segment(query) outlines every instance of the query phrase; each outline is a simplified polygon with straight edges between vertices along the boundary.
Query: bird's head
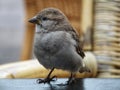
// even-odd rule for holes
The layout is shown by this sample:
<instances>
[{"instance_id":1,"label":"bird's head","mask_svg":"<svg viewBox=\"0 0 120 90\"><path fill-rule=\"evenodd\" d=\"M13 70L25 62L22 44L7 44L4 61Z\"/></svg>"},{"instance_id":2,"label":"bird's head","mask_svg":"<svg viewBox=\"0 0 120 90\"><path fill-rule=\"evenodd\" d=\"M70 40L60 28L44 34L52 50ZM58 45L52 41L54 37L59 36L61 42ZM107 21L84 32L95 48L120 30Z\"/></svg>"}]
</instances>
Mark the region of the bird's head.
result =
<instances>
[{"instance_id":1,"label":"bird's head","mask_svg":"<svg viewBox=\"0 0 120 90\"><path fill-rule=\"evenodd\" d=\"M40 25L40 27L45 29L46 30L53 29L53 28L58 26L62 24L66 24L64 23L68 22L68 20L64 14L58 9L54 8L47 8L45 9L44 9L41 11L35 16L28 21L31 23L33 23L37 25Z\"/></svg>"}]
</instances>

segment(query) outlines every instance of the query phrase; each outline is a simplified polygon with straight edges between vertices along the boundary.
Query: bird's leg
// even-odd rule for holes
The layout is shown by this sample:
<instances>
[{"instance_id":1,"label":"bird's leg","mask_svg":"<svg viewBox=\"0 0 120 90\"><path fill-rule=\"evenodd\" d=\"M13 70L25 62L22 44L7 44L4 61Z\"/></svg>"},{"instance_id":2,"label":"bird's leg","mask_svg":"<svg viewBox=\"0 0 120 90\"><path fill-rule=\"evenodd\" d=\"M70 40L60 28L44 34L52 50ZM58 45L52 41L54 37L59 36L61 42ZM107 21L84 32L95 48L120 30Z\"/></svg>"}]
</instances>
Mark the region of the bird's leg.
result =
<instances>
[{"instance_id":1,"label":"bird's leg","mask_svg":"<svg viewBox=\"0 0 120 90\"><path fill-rule=\"evenodd\" d=\"M39 83L50 83L51 81L55 81L57 79L53 79L57 77L55 76L54 76L50 78L51 73L55 70L54 69L53 67L52 69L49 73L45 79L39 79L38 78L37 83L41 84Z\"/></svg>"},{"instance_id":2,"label":"bird's leg","mask_svg":"<svg viewBox=\"0 0 120 90\"><path fill-rule=\"evenodd\" d=\"M75 82L75 77L74 79L75 75L76 74L71 73L71 74L67 82L67 85L69 85Z\"/></svg>"},{"instance_id":3,"label":"bird's leg","mask_svg":"<svg viewBox=\"0 0 120 90\"><path fill-rule=\"evenodd\" d=\"M69 85L75 83L75 78L73 77L75 77L75 73L73 74L72 72L70 76L71 77L69 77L67 82L65 84L61 83L62 84L56 84L59 86L64 86Z\"/></svg>"}]
</instances>

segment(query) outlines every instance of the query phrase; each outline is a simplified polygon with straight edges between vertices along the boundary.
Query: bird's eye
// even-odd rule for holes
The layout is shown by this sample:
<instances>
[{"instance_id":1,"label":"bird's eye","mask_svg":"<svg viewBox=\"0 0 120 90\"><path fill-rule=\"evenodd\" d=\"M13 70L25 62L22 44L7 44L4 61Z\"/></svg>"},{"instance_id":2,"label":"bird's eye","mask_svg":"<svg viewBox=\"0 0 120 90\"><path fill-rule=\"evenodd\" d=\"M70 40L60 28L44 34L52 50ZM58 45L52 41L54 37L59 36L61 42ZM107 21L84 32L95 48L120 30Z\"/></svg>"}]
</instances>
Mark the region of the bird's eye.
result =
<instances>
[{"instance_id":1,"label":"bird's eye","mask_svg":"<svg viewBox=\"0 0 120 90\"><path fill-rule=\"evenodd\" d=\"M47 17L43 17L42 20L44 20L44 21L49 19Z\"/></svg>"}]
</instances>

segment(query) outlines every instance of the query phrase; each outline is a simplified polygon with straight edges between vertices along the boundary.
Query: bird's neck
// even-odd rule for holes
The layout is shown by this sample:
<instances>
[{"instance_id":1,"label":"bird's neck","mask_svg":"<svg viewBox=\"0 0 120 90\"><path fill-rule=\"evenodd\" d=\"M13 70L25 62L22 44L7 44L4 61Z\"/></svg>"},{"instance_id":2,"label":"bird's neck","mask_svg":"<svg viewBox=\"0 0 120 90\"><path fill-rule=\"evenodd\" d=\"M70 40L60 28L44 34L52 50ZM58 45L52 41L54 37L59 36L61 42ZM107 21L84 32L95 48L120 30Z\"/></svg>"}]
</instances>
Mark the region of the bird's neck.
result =
<instances>
[{"instance_id":1,"label":"bird's neck","mask_svg":"<svg viewBox=\"0 0 120 90\"><path fill-rule=\"evenodd\" d=\"M36 33L47 33L55 31L63 31L61 30L67 31L71 30L72 27L70 23L68 22L70 21L65 21L61 22L56 24L57 25L52 26L49 28L45 28L40 25L36 24L35 29Z\"/></svg>"}]
</instances>

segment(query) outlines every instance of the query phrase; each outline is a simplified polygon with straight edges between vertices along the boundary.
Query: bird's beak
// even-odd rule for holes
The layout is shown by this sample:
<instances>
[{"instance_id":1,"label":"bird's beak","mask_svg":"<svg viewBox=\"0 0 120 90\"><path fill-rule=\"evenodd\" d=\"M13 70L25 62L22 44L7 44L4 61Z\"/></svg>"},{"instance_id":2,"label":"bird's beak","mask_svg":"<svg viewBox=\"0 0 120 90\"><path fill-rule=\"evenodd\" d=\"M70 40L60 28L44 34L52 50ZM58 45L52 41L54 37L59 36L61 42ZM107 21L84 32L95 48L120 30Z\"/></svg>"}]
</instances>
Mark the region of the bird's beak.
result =
<instances>
[{"instance_id":1,"label":"bird's beak","mask_svg":"<svg viewBox=\"0 0 120 90\"><path fill-rule=\"evenodd\" d=\"M29 20L27 21L31 23L38 24L39 23L38 19L35 17L34 17Z\"/></svg>"}]
</instances>

